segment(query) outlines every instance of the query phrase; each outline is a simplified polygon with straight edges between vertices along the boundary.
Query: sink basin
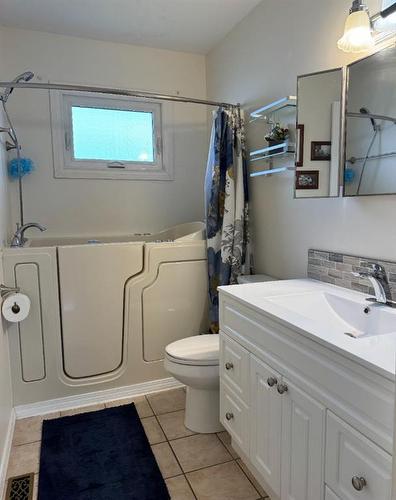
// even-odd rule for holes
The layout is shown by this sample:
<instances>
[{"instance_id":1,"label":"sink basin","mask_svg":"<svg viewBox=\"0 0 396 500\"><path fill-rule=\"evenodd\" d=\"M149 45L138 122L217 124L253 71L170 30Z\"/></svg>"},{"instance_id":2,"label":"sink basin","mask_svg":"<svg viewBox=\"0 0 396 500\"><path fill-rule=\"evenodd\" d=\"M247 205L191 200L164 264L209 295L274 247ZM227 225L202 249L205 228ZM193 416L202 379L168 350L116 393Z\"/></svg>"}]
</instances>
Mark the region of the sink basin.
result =
<instances>
[{"instance_id":1,"label":"sink basin","mask_svg":"<svg viewBox=\"0 0 396 500\"><path fill-rule=\"evenodd\" d=\"M383 335L392 333L396 333L396 310L384 305L367 302L365 299L359 300L352 300L343 296L325 292L318 292L307 293L273 297L267 298L268 301L293 312L309 320L323 324L327 328L331 328L335 333L339 333L357 339Z\"/></svg>"}]
</instances>

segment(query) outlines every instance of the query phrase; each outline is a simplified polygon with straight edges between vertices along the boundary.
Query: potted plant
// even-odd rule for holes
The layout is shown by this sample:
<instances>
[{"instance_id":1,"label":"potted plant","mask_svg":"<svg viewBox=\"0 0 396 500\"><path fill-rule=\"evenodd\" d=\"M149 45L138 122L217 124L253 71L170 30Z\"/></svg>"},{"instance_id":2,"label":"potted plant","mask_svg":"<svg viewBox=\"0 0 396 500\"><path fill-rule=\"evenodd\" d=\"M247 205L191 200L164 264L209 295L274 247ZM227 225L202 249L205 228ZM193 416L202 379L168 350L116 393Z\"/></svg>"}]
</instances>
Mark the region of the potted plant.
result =
<instances>
[{"instance_id":1,"label":"potted plant","mask_svg":"<svg viewBox=\"0 0 396 500\"><path fill-rule=\"evenodd\" d=\"M282 127L280 123L275 123L272 128L269 134L265 135L265 139L268 143L270 147L287 142L289 135L289 129ZM275 149L270 152L272 154L276 153L281 152L288 148L278 148L280 149Z\"/></svg>"}]
</instances>

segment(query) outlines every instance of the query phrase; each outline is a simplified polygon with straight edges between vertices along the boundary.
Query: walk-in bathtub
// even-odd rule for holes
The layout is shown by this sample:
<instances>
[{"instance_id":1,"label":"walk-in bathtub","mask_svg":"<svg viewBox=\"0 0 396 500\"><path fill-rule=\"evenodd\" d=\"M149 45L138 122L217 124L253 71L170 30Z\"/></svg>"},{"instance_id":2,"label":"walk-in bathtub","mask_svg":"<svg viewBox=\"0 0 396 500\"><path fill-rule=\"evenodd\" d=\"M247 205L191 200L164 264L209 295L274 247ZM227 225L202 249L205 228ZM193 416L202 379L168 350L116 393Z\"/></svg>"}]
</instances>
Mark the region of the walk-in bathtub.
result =
<instances>
[{"instance_id":1,"label":"walk-in bathtub","mask_svg":"<svg viewBox=\"0 0 396 500\"><path fill-rule=\"evenodd\" d=\"M129 236L105 237L100 236L32 239L22 248L7 248L4 253L6 285L20 287L31 299L31 312L26 320L9 328L10 349L16 405L131 385L167 377L163 367L164 347L175 340L207 331L207 270L204 225L198 222L176 226L156 234L136 234Z\"/></svg>"}]
</instances>

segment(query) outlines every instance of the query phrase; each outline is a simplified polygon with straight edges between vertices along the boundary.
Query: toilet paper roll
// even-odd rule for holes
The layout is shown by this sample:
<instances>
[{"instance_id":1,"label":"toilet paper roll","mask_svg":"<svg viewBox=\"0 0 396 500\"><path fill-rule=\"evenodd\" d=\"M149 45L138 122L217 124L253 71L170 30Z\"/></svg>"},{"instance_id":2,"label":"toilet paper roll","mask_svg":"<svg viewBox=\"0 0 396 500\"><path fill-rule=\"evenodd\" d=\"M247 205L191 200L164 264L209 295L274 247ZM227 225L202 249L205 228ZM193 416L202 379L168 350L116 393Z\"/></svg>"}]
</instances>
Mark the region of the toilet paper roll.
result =
<instances>
[{"instance_id":1,"label":"toilet paper roll","mask_svg":"<svg viewBox=\"0 0 396 500\"><path fill-rule=\"evenodd\" d=\"M6 296L3 301L2 306L2 314L5 319L10 322L14 323L22 321L28 316L30 309L30 305L31 303L29 297L21 293L15 293Z\"/></svg>"}]
</instances>

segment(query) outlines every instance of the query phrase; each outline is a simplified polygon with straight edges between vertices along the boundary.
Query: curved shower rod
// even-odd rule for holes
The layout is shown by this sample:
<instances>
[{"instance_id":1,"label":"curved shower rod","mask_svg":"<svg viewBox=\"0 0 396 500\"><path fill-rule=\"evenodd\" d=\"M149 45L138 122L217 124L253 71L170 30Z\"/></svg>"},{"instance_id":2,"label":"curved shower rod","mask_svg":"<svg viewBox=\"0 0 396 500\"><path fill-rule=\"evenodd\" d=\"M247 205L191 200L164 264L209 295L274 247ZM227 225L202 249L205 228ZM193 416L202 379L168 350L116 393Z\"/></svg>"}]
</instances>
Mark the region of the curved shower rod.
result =
<instances>
[{"instance_id":1,"label":"curved shower rod","mask_svg":"<svg viewBox=\"0 0 396 500\"><path fill-rule=\"evenodd\" d=\"M381 115L369 113L363 114L364 113L347 112L346 115L347 117L358 118L374 119L388 121L393 122L396 126L396 118L384 115Z\"/></svg>"},{"instance_id":2,"label":"curved shower rod","mask_svg":"<svg viewBox=\"0 0 396 500\"><path fill-rule=\"evenodd\" d=\"M0 88L26 88L42 90L61 90L83 92L89 92L143 98L177 102L198 104L210 106L220 107L228 109L240 109L240 104L234 104L181 96L176 96L168 94L159 94L151 92L140 91L107 87L100 87L84 85L45 83L36 83L28 81L30 82L0 82Z\"/></svg>"}]
</instances>

